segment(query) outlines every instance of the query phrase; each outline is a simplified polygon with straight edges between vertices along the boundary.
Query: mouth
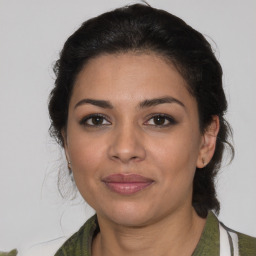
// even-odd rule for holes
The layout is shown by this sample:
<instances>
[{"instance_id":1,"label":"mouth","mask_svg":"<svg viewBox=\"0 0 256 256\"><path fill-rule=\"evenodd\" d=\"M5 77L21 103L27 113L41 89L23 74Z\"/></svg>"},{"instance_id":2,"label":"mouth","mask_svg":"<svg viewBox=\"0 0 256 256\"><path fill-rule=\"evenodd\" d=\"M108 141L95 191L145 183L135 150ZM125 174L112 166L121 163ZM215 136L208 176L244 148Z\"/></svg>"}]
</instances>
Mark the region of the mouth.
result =
<instances>
[{"instance_id":1,"label":"mouth","mask_svg":"<svg viewBox=\"0 0 256 256\"><path fill-rule=\"evenodd\" d=\"M113 192L123 195L131 195L143 190L154 183L154 180L145 177L137 174L113 174L106 177L102 180L109 189Z\"/></svg>"}]
</instances>

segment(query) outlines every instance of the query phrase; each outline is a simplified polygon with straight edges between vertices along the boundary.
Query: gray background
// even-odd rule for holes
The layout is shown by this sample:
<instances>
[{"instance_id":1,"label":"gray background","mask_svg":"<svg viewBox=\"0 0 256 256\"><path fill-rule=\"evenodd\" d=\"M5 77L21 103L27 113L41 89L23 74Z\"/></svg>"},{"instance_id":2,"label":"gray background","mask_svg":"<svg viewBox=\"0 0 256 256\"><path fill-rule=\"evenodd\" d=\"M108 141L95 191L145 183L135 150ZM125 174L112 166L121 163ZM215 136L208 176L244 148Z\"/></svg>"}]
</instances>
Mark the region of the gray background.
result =
<instances>
[{"instance_id":1,"label":"gray background","mask_svg":"<svg viewBox=\"0 0 256 256\"><path fill-rule=\"evenodd\" d=\"M70 235L92 214L92 210L79 199L69 201L61 199L56 186L58 169L61 162L61 150L49 136L47 132L49 125L47 109L47 99L54 82L52 67L65 40L86 19L131 2L120 0L72 0L0 0L0 169L0 250L16 247L23 248L64 235ZM256 236L256 185L256 152L255 148L256 136L256 84L256 47L256 1L252 0L214 0L147 0L154 7L164 9L182 18L209 38L223 67L224 73L224 84L229 104L228 118L234 130L234 142L236 157L230 165L222 169L217 182L221 208L220 219L228 226L245 233Z\"/></svg>"}]
</instances>

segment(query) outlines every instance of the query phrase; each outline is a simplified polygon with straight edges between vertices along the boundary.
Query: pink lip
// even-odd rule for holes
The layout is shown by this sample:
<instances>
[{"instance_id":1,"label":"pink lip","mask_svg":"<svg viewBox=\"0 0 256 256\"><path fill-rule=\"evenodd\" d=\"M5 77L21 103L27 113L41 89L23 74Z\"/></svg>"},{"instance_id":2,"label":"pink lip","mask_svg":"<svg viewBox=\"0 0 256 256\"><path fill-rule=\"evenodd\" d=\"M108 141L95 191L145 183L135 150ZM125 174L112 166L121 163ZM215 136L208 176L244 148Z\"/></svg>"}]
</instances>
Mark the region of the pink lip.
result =
<instances>
[{"instance_id":1,"label":"pink lip","mask_svg":"<svg viewBox=\"0 0 256 256\"><path fill-rule=\"evenodd\" d=\"M137 174L113 174L103 178L103 181L110 190L119 194L126 195L130 195L138 192L144 189L149 186L154 182L153 180Z\"/></svg>"}]
</instances>

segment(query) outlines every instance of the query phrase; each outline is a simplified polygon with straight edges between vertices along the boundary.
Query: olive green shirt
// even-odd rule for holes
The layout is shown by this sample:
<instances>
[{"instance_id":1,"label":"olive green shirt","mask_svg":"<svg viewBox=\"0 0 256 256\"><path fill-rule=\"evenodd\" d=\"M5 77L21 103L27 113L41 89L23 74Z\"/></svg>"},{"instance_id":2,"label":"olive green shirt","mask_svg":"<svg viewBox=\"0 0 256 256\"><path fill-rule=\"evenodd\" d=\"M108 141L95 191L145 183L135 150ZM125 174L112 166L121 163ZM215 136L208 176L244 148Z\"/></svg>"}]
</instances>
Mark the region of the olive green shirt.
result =
<instances>
[{"instance_id":1,"label":"olive green shirt","mask_svg":"<svg viewBox=\"0 0 256 256\"><path fill-rule=\"evenodd\" d=\"M17 251L15 248L14 250L13 250L9 252L1 252L0 250L0 256L16 256L18 252Z\"/></svg>"},{"instance_id":2,"label":"olive green shirt","mask_svg":"<svg viewBox=\"0 0 256 256\"><path fill-rule=\"evenodd\" d=\"M79 231L69 238L57 252L54 256L91 256L91 248L93 237L99 232L99 228L96 215L94 215L81 227ZM193 253L192 256L219 256L220 252L219 229L219 222L215 215L211 212L209 212L203 232L198 244ZM236 233L238 236L238 243L240 256L256 256L256 238L251 237L237 232ZM228 231L229 229L225 227Z\"/></svg>"}]
</instances>

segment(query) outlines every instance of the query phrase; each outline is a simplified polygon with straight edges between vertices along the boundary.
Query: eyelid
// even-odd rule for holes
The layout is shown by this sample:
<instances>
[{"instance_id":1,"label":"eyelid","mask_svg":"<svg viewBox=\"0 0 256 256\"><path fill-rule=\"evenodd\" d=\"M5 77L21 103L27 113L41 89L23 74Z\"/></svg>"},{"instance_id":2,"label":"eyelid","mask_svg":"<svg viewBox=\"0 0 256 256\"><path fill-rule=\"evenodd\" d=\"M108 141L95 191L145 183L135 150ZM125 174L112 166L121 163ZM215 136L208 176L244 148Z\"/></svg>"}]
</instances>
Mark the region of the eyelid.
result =
<instances>
[{"instance_id":1,"label":"eyelid","mask_svg":"<svg viewBox=\"0 0 256 256\"><path fill-rule=\"evenodd\" d=\"M95 114L90 114L85 116L82 118L81 119L79 122L80 125L83 125L89 127L95 127L106 126L110 124L113 124L109 121L109 117L103 114L97 113L93 113ZM105 119L109 124L93 125L88 124L85 122L92 118L94 117L101 117Z\"/></svg>"},{"instance_id":2,"label":"eyelid","mask_svg":"<svg viewBox=\"0 0 256 256\"><path fill-rule=\"evenodd\" d=\"M143 123L145 124L151 126L162 127L166 127L177 124L177 123L176 119L172 116L167 114L159 113L156 113L152 114L147 117L147 121ZM159 117L158 116L166 118L166 120L170 121L169 122L168 124L160 125L155 124L155 125L150 124L146 124L150 120L155 117Z\"/></svg>"},{"instance_id":3,"label":"eyelid","mask_svg":"<svg viewBox=\"0 0 256 256\"><path fill-rule=\"evenodd\" d=\"M162 127L166 127L171 126L176 124L177 122L173 116L167 114L159 113L153 113L153 114L148 115L146 121L143 123L144 125L153 126L161 128ZM98 128L103 126L107 126L113 124L108 120L111 119L107 116L103 114L99 113L95 113L84 116L79 122L79 124L85 126L94 128ZM98 125L88 124L87 121L94 117L102 117L106 122L107 120L108 124L100 124ZM155 124L148 124L149 121L156 117L162 117L168 120L168 124L159 125Z\"/></svg>"}]
</instances>

